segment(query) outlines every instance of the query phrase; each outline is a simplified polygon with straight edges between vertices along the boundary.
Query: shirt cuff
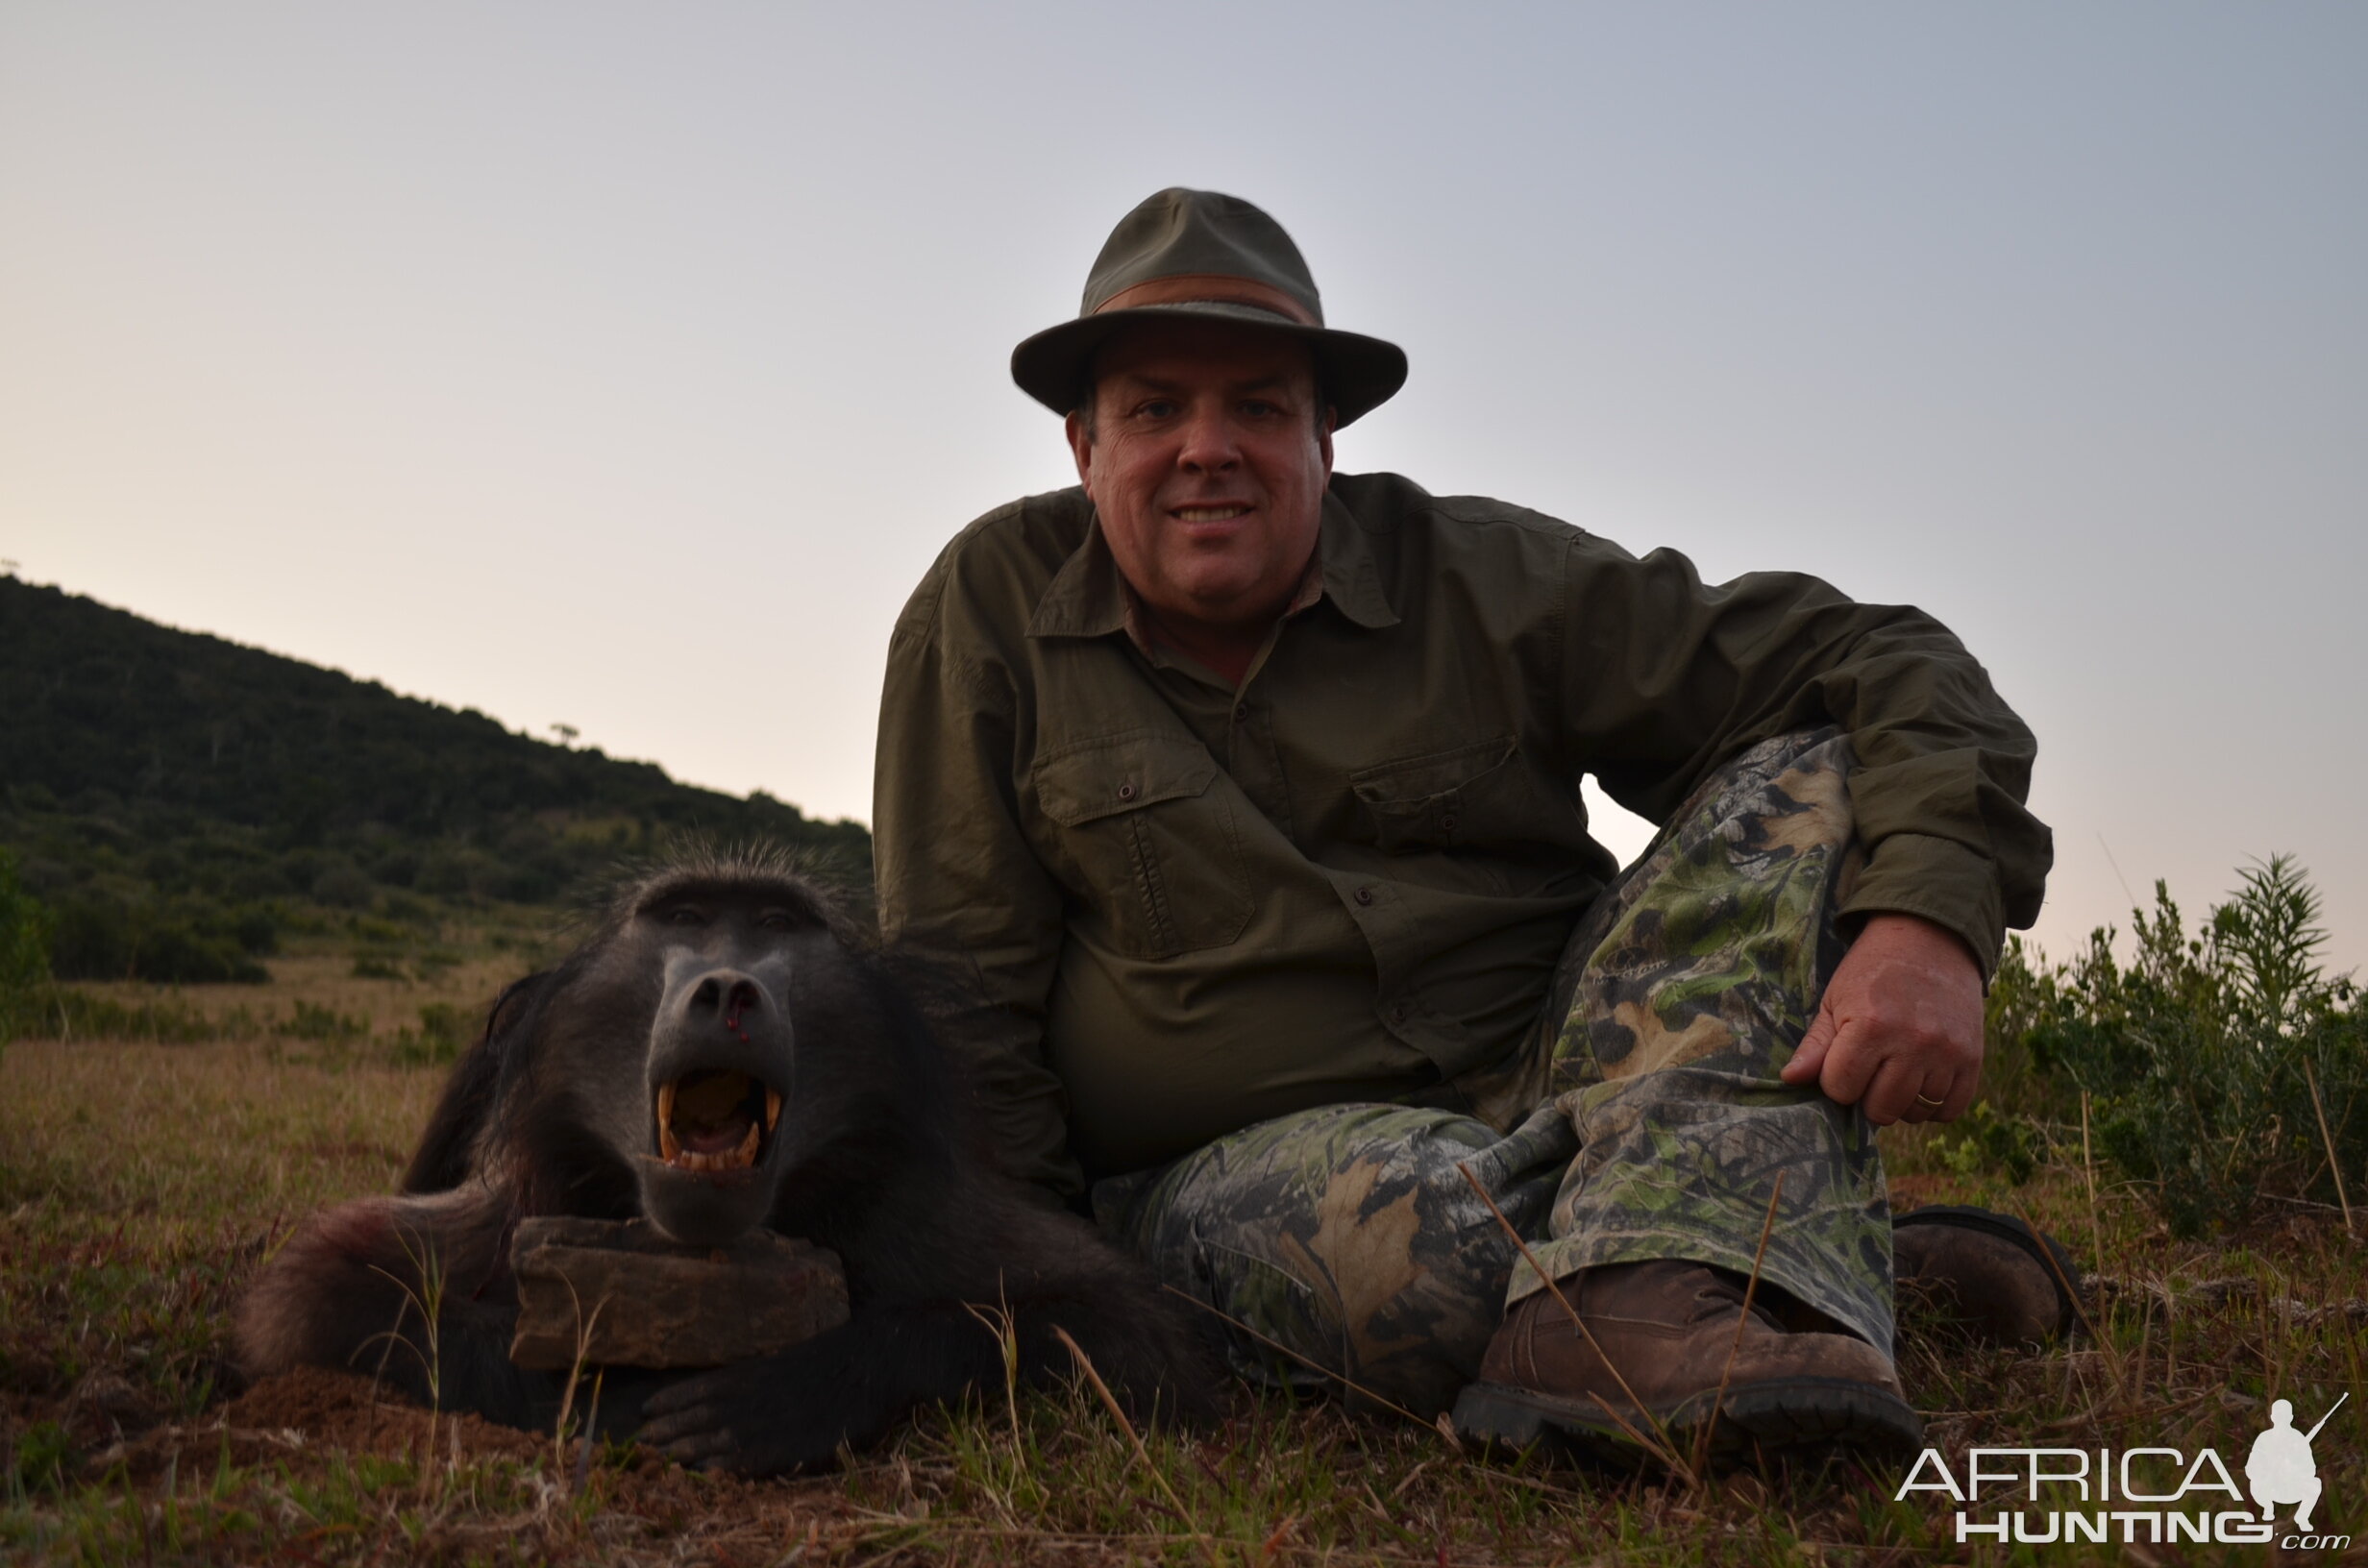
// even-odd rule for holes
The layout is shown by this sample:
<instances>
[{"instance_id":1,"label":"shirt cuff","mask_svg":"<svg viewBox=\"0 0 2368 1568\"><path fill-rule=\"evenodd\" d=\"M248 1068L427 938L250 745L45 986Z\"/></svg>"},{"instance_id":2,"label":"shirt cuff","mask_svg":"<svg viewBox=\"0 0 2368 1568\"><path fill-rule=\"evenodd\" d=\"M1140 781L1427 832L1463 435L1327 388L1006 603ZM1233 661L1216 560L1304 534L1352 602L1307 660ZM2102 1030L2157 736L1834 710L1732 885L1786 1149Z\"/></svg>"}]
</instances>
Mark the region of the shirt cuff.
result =
<instances>
[{"instance_id":1,"label":"shirt cuff","mask_svg":"<svg viewBox=\"0 0 2368 1568\"><path fill-rule=\"evenodd\" d=\"M1996 870L1990 859L1951 839L1912 834L1892 834L1875 845L1868 864L1836 912L1843 919L1884 913L1912 915L1945 928L1962 940L1980 967L1986 990L1997 968L2005 935L2003 901Z\"/></svg>"}]
</instances>

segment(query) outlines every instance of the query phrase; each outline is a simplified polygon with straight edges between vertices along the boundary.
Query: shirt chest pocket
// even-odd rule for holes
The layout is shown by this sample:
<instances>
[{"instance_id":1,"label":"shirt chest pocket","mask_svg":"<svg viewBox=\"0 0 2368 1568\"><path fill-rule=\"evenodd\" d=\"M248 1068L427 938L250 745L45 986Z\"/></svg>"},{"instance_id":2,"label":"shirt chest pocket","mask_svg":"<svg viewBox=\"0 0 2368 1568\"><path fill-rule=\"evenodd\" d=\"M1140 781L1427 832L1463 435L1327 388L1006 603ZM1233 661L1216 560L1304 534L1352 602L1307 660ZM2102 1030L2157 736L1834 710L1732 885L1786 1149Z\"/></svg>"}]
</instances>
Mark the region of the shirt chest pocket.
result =
<instances>
[{"instance_id":1,"label":"shirt chest pocket","mask_svg":"<svg viewBox=\"0 0 2368 1568\"><path fill-rule=\"evenodd\" d=\"M1351 772L1347 779L1378 847L1387 854L1416 853L1490 841L1504 835L1507 809L1521 793L1517 739L1507 736L1387 762Z\"/></svg>"},{"instance_id":2,"label":"shirt chest pocket","mask_svg":"<svg viewBox=\"0 0 2368 1568\"><path fill-rule=\"evenodd\" d=\"M1038 759L1034 772L1035 792L1044 816L1053 824L1057 854L1072 870L1071 894L1081 909L1083 931L1127 956L1155 959L1229 943L1238 938L1254 913L1229 786L1205 747L1189 737L1143 733L1101 739Z\"/></svg>"}]
</instances>

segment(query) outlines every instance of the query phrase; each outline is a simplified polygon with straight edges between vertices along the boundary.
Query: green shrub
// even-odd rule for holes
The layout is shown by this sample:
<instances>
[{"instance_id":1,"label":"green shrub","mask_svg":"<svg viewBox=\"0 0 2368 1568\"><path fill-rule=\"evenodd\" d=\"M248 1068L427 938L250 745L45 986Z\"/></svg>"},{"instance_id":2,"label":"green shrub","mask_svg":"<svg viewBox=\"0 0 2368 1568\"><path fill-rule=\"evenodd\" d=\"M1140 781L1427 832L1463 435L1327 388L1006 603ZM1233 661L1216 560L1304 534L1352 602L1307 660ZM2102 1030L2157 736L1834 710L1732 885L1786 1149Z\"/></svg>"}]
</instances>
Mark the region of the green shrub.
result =
<instances>
[{"instance_id":1,"label":"green shrub","mask_svg":"<svg viewBox=\"0 0 2368 1568\"><path fill-rule=\"evenodd\" d=\"M421 928L432 936L440 927L441 923L436 908L421 899L400 891L383 895L381 908L387 919Z\"/></svg>"},{"instance_id":2,"label":"green shrub","mask_svg":"<svg viewBox=\"0 0 2368 1568\"><path fill-rule=\"evenodd\" d=\"M0 1045L37 1027L50 978L50 917L40 903L19 885L13 853L0 846Z\"/></svg>"},{"instance_id":3,"label":"green shrub","mask_svg":"<svg viewBox=\"0 0 2368 1568\"><path fill-rule=\"evenodd\" d=\"M279 950L277 918L269 908L258 905L249 905L234 912L230 920L230 934L243 951L251 955L261 956L276 954Z\"/></svg>"},{"instance_id":4,"label":"green shrub","mask_svg":"<svg viewBox=\"0 0 2368 1568\"><path fill-rule=\"evenodd\" d=\"M293 1003L289 1017L276 1026L274 1032L282 1037L316 1043L341 1043L366 1038L370 1032L369 1019L364 1016L340 1014L330 1006L299 1000Z\"/></svg>"},{"instance_id":5,"label":"green shrub","mask_svg":"<svg viewBox=\"0 0 2368 1568\"><path fill-rule=\"evenodd\" d=\"M129 1004L68 987L55 987L37 1034L40 1037L72 1040L98 1039L174 1043L189 1043L248 1037L259 1031L255 1016L244 1004L217 1014L206 1012L176 996Z\"/></svg>"},{"instance_id":6,"label":"green shrub","mask_svg":"<svg viewBox=\"0 0 2368 1568\"><path fill-rule=\"evenodd\" d=\"M267 913L249 911L235 915L205 900L133 902L87 894L62 901L56 916L51 950L52 971L62 980L137 979L166 983L261 983L270 977L250 954L276 947L276 926Z\"/></svg>"},{"instance_id":7,"label":"green shrub","mask_svg":"<svg viewBox=\"0 0 2368 1568\"><path fill-rule=\"evenodd\" d=\"M2134 954L2126 966L2115 956L2109 928L2095 932L2085 952L2067 967L2028 976L2026 1042L2033 1066L2090 1096L2094 1147L2103 1158L2146 1187L2175 1236L2189 1237L2246 1218L2264 1199L2339 1200L2331 1153L2357 1196L2368 1157L2368 1017L2349 977L2328 979L2319 967L2319 898L2299 867L2282 855L2242 874L2242 887L2189 936L2164 884L2158 883L2154 913L2134 912Z\"/></svg>"},{"instance_id":8,"label":"green shrub","mask_svg":"<svg viewBox=\"0 0 2368 1568\"><path fill-rule=\"evenodd\" d=\"M2044 1130L2026 1115L1999 1110L1986 1099L1978 1102L1948 1130L1952 1136L1942 1139L1942 1153L1950 1167L1962 1176L1972 1177L1986 1172L2003 1176L2010 1185L2019 1186L2031 1179L2048 1149Z\"/></svg>"},{"instance_id":9,"label":"green shrub","mask_svg":"<svg viewBox=\"0 0 2368 1568\"><path fill-rule=\"evenodd\" d=\"M328 864L313 880L310 886L311 895L320 903L335 908L358 910L369 908L374 899L375 888L369 876L349 861L337 860Z\"/></svg>"}]
</instances>

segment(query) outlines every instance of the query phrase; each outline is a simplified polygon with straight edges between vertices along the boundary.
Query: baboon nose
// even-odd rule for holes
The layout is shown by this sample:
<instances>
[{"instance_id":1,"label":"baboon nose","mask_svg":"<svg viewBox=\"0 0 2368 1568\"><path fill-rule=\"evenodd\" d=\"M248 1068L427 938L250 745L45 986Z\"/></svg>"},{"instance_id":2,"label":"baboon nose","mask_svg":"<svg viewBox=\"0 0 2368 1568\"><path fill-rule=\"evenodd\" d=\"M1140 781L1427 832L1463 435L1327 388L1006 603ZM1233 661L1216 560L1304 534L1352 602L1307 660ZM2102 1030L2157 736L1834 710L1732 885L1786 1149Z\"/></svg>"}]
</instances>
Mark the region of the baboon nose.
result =
<instances>
[{"instance_id":1,"label":"baboon nose","mask_svg":"<svg viewBox=\"0 0 2368 1568\"><path fill-rule=\"evenodd\" d=\"M693 989L687 1011L694 1019L712 1017L727 1031L745 1040L748 1021L766 1013L767 1005L764 992L745 975L718 974L704 977Z\"/></svg>"}]
</instances>

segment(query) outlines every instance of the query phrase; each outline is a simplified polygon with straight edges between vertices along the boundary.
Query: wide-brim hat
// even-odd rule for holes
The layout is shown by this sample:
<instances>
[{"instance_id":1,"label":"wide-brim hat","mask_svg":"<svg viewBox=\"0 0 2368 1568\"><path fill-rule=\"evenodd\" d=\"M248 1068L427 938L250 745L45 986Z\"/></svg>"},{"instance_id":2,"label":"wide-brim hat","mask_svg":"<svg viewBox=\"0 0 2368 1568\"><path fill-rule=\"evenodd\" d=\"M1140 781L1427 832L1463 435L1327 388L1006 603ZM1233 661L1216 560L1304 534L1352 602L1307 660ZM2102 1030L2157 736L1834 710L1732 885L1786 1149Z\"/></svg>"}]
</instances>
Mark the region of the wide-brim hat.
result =
<instances>
[{"instance_id":1,"label":"wide-brim hat","mask_svg":"<svg viewBox=\"0 0 2368 1568\"><path fill-rule=\"evenodd\" d=\"M1078 318L1036 333L1016 346L1010 366L1019 387L1056 412L1067 413L1080 403L1098 348L1130 325L1193 316L1243 324L1305 340L1314 353L1322 394L1335 410L1335 425L1344 427L1395 394L1407 377L1406 355L1393 342L1325 327L1319 291L1295 244L1272 218L1248 201L1218 193L1172 187L1145 200L1115 227L1089 274Z\"/></svg>"}]
</instances>

